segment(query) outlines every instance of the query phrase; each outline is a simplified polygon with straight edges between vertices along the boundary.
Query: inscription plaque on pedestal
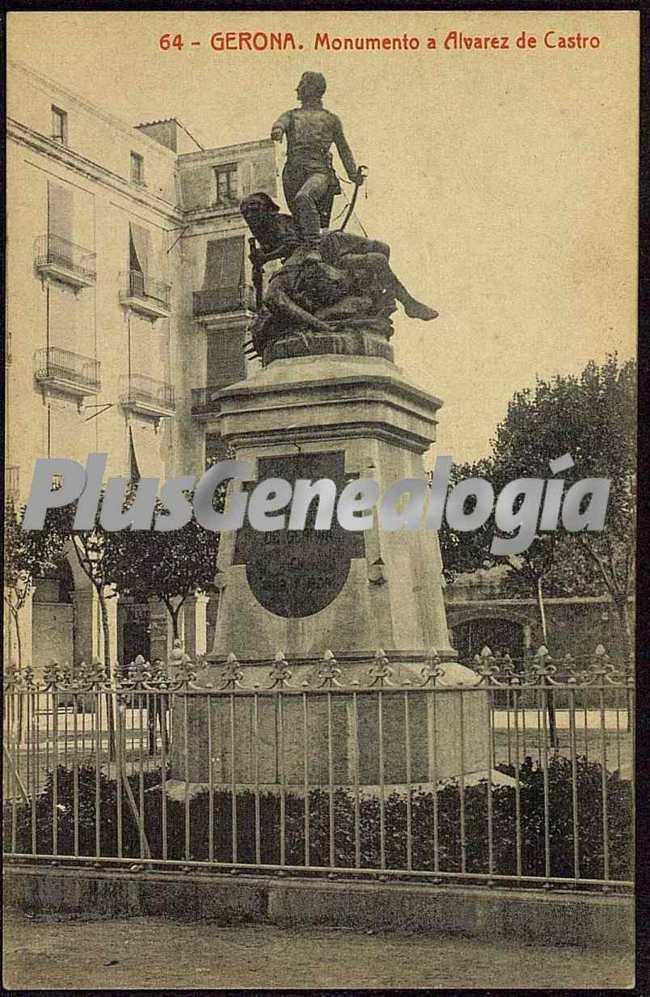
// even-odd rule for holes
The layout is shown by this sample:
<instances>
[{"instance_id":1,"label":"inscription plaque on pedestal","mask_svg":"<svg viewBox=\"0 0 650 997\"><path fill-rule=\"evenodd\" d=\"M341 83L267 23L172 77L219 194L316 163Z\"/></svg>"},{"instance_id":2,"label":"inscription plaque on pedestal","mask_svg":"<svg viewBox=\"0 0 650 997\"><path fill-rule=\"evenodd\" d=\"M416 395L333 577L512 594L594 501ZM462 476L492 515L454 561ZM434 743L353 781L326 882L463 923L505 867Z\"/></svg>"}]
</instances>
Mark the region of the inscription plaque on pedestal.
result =
<instances>
[{"instance_id":1,"label":"inscription plaque on pedestal","mask_svg":"<svg viewBox=\"0 0 650 997\"><path fill-rule=\"evenodd\" d=\"M248 523L238 532L233 564L246 564L246 577L251 591L261 606L275 615L286 618L297 618L309 616L327 607L342 590L347 580L352 559L365 557L364 532L347 531L340 526L334 513L331 528L317 531L314 527L317 504L315 499L309 509L305 529L300 531L283 529L265 533L252 529ZM316 480L329 477L336 485L338 496L343 488L355 475L345 475L344 452L338 452L263 457L258 459L258 477L260 481L272 477L282 478L293 484L298 479ZM248 490L252 491L256 483L249 483Z\"/></svg>"}]
</instances>

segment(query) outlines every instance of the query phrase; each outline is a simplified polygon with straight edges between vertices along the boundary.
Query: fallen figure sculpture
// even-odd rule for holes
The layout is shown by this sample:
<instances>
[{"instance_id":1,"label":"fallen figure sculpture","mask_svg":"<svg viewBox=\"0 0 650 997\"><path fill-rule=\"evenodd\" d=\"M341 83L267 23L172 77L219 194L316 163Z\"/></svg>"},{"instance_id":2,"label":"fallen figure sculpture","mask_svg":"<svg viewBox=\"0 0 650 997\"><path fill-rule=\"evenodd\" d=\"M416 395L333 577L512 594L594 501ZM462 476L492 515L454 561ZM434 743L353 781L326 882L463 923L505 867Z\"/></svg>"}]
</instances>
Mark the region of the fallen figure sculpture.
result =
<instances>
[{"instance_id":1,"label":"fallen figure sculpture","mask_svg":"<svg viewBox=\"0 0 650 997\"><path fill-rule=\"evenodd\" d=\"M267 193L258 192L242 200L240 210L260 248L252 256L253 266L259 271L263 263L279 259L284 265L271 277L261 308L251 331L255 350L261 357L269 343L291 331L333 332L358 327L373 330L388 339L392 333L391 315L399 301L408 317L429 321L437 317L437 312L414 298L394 274L389 264L390 250L387 244L342 231L325 231L321 236L317 250L301 245L293 217L283 214Z\"/></svg>"}]
</instances>

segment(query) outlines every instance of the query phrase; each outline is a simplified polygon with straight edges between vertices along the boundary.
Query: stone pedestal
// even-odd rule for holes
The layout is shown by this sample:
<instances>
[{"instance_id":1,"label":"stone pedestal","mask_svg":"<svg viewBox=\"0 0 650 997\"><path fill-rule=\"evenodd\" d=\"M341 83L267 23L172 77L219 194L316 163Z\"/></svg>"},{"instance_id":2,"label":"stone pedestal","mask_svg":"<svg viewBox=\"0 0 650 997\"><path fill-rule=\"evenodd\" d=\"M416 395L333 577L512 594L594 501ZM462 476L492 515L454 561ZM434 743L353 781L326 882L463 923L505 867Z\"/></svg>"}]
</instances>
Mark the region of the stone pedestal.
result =
<instances>
[{"instance_id":1,"label":"stone pedestal","mask_svg":"<svg viewBox=\"0 0 650 997\"><path fill-rule=\"evenodd\" d=\"M436 784L439 780L487 768L489 734L487 694L476 687L479 676L454 662L457 653L450 647L442 589L442 568L437 534L430 529L387 531L378 525L376 514L371 530L350 533L335 524L331 530L257 532L249 526L221 536L218 560L220 598L214 645L195 684L222 690L239 666L232 694L192 695L174 715L172 776L200 784L277 787L357 784L372 793L382 781L397 788L407 783ZM321 355L276 359L254 377L220 392L220 432L239 459L254 462L257 481L277 476L286 480L330 478L337 483L337 494L354 476L376 480L381 495L402 479L426 479L421 457L434 439L439 399L409 384L389 359L376 356ZM444 692L408 691L393 689L367 691L378 648L383 649L392 669L388 684L422 686L422 668L434 648L442 662ZM329 693L321 675L325 651L334 653L340 686ZM291 673L287 686L272 665L280 651ZM240 666L226 663L232 653Z\"/></svg>"},{"instance_id":2,"label":"stone pedestal","mask_svg":"<svg viewBox=\"0 0 650 997\"><path fill-rule=\"evenodd\" d=\"M208 596L201 593L186 598L182 611L182 643L185 652L193 662L207 653L207 612Z\"/></svg>"},{"instance_id":3,"label":"stone pedestal","mask_svg":"<svg viewBox=\"0 0 650 997\"><path fill-rule=\"evenodd\" d=\"M264 534L250 530L222 534L218 563L224 582L211 661L220 662L232 651L243 664L268 660L280 649L292 663L318 661L328 648L342 664L370 657L382 646L392 660L417 661L434 647L443 659L456 657L449 644L441 582L441 563L437 535L430 530L386 532L379 528L376 522L370 530L354 533L338 530L288 535L282 531ZM275 361L255 377L225 389L220 396L220 431L239 457L256 463L258 478L280 476L338 479L339 487L355 476L376 479L381 493L404 478L425 478L422 456L434 438L439 399L409 385L392 362L375 357L313 356Z\"/></svg>"}]
</instances>

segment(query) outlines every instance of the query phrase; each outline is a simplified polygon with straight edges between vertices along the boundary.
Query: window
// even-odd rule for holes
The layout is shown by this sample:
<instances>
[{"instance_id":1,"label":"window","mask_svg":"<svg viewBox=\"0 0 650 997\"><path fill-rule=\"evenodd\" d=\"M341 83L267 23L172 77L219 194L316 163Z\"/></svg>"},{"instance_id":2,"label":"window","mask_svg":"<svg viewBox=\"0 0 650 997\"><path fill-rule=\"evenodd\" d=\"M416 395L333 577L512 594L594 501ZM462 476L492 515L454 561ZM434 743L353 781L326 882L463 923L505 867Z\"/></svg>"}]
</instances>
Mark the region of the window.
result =
<instances>
[{"instance_id":1,"label":"window","mask_svg":"<svg viewBox=\"0 0 650 997\"><path fill-rule=\"evenodd\" d=\"M67 144L68 133L67 122L67 113L52 104L52 139L63 144Z\"/></svg>"},{"instance_id":2,"label":"window","mask_svg":"<svg viewBox=\"0 0 650 997\"><path fill-rule=\"evenodd\" d=\"M221 206L230 206L238 202L238 171L237 164L229 164L216 167L214 169L216 185L216 205Z\"/></svg>"},{"instance_id":3,"label":"window","mask_svg":"<svg viewBox=\"0 0 650 997\"><path fill-rule=\"evenodd\" d=\"M134 152L131 152L130 157L130 176L131 182L138 184L143 185L145 181L144 174L144 160L142 156Z\"/></svg>"}]
</instances>

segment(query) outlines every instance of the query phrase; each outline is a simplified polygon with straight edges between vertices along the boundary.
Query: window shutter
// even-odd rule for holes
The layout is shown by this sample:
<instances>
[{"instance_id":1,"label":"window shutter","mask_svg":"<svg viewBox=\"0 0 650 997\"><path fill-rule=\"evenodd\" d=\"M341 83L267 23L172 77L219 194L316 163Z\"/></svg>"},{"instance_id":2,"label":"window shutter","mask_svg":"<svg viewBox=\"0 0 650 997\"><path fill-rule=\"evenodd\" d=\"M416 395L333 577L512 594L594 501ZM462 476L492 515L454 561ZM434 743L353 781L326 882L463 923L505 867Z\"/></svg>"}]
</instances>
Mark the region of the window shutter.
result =
<instances>
[{"instance_id":1,"label":"window shutter","mask_svg":"<svg viewBox=\"0 0 650 997\"><path fill-rule=\"evenodd\" d=\"M223 288L239 288L244 282L244 238L240 236L217 240L207 241L205 273L203 286L204 290Z\"/></svg>"},{"instance_id":2,"label":"window shutter","mask_svg":"<svg viewBox=\"0 0 650 997\"><path fill-rule=\"evenodd\" d=\"M207 380L209 385L215 387L224 387L245 378L246 372L245 356L243 348L244 334L242 330L232 329L209 334L207 345Z\"/></svg>"},{"instance_id":3,"label":"window shutter","mask_svg":"<svg viewBox=\"0 0 650 997\"><path fill-rule=\"evenodd\" d=\"M129 477L131 482L135 484L140 480L141 476L135 450L135 445L133 435L132 427L129 425Z\"/></svg>"},{"instance_id":4,"label":"window shutter","mask_svg":"<svg viewBox=\"0 0 650 997\"><path fill-rule=\"evenodd\" d=\"M50 242L49 252L59 254L67 259L60 260L64 263L71 254L71 249L64 243L72 243L73 219L73 194L70 188L48 182L48 234Z\"/></svg>"},{"instance_id":5,"label":"window shutter","mask_svg":"<svg viewBox=\"0 0 650 997\"><path fill-rule=\"evenodd\" d=\"M150 249L150 232L136 223L129 222L130 234L130 269L138 271L144 274L148 273L149 269Z\"/></svg>"}]
</instances>

